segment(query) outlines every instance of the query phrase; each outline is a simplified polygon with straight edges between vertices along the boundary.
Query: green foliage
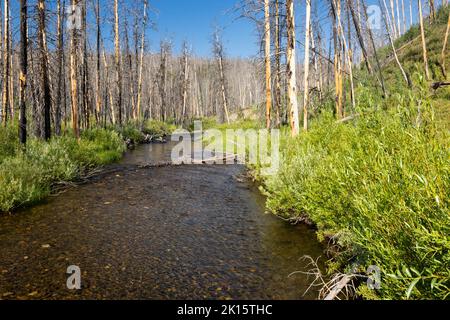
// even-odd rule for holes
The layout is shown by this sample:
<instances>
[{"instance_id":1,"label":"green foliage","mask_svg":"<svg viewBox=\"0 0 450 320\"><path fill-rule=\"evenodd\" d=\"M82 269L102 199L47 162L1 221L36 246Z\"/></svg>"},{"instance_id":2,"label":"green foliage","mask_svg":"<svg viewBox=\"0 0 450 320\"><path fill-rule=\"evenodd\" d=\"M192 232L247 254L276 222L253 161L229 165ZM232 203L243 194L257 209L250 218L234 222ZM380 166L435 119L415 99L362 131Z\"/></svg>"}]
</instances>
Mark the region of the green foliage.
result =
<instances>
[{"instance_id":1,"label":"green foliage","mask_svg":"<svg viewBox=\"0 0 450 320\"><path fill-rule=\"evenodd\" d=\"M26 151L22 151L18 145L14 128L0 128L0 137L3 138L0 159L4 159L0 163L0 212L10 211L15 208L34 203L43 199L49 195L52 185L57 182L74 180L86 168L107 164L120 159L125 149L122 138L118 133L104 129L92 129L84 131L79 142L73 136L56 137L47 142L36 139L30 139L27 145Z\"/></svg>"},{"instance_id":2,"label":"green foliage","mask_svg":"<svg viewBox=\"0 0 450 320\"><path fill-rule=\"evenodd\" d=\"M428 61L432 78L436 80L444 80L441 65L441 54L443 47L443 35L445 34L450 7L441 7L437 13L436 21L430 25L426 20L424 24L426 42L428 57ZM420 27L417 25L411 28L403 36L396 40L395 45L398 51L398 55L401 62L407 73L412 74L418 70L423 72L424 66L422 48L422 40L420 34ZM398 75L399 70L396 65L395 61L392 57L392 50L389 46L380 50L381 60L388 62L384 69L388 76L387 79L392 80L389 75Z\"/></svg>"},{"instance_id":3,"label":"green foliage","mask_svg":"<svg viewBox=\"0 0 450 320\"><path fill-rule=\"evenodd\" d=\"M158 138L168 136L172 134L176 129L176 125L165 122L154 120L148 120L144 125L143 130L142 130L144 134L147 134L154 137L154 138Z\"/></svg>"},{"instance_id":4,"label":"green foliage","mask_svg":"<svg viewBox=\"0 0 450 320\"><path fill-rule=\"evenodd\" d=\"M282 166L278 174L265 179L264 190L268 197L267 205L272 212L287 218L307 217L317 225L319 239L324 240L333 237L344 250L334 261L330 268L345 269L349 262L354 262L362 266L378 265L383 273L381 290L374 292L360 288L360 293L367 298L400 299L447 299L450 291L450 224L449 205L450 175L449 153L450 141L448 131L442 131L436 124L434 111L423 89L413 93L397 94L385 103L391 106L375 109L349 124L337 124L331 114L324 114L313 122L311 130L295 139L286 136L282 142ZM370 94L366 93L369 103L364 109L375 102L370 100Z\"/></svg>"},{"instance_id":5,"label":"green foliage","mask_svg":"<svg viewBox=\"0 0 450 320\"><path fill-rule=\"evenodd\" d=\"M135 143L142 143L144 139L144 137L143 133L139 130L137 125L134 123L130 122L123 126L117 126L113 128L114 130L122 136L124 140L129 140Z\"/></svg>"},{"instance_id":6,"label":"green foliage","mask_svg":"<svg viewBox=\"0 0 450 320\"><path fill-rule=\"evenodd\" d=\"M24 155L18 155L18 156L5 159L0 167L0 211L6 212L13 208L38 201L49 195L49 185L44 183L42 175L40 172L41 166L40 164L31 164Z\"/></svg>"},{"instance_id":7,"label":"green foliage","mask_svg":"<svg viewBox=\"0 0 450 320\"><path fill-rule=\"evenodd\" d=\"M18 130L17 126L12 125L5 128L3 127L0 128L0 165L4 159L15 154L19 146L18 134Z\"/></svg>"},{"instance_id":8,"label":"green foliage","mask_svg":"<svg viewBox=\"0 0 450 320\"><path fill-rule=\"evenodd\" d=\"M202 129L205 130L216 128L219 126L219 122L218 122L216 117L205 117L203 118L195 119L195 121L200 121L202 124ZM191 123L188 129L191 131L194 131L194 123L195 122Z\"/></svg>"}]
</instances>

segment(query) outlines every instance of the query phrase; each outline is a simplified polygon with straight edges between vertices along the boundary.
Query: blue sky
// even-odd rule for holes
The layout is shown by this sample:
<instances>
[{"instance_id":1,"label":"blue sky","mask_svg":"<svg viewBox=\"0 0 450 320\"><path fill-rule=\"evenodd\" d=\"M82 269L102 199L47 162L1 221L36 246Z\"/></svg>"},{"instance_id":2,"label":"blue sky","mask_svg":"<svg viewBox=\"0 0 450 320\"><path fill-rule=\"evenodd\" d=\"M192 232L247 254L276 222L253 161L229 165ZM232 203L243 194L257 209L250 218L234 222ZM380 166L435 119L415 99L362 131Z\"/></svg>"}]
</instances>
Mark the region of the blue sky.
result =
<instances>
[{"instance_id":1,"label":"blue sky","mask_svg":"<svg viewBox=\"0 0 450 320\"><path fill-rule=\"evenodd\" d=\"M237 19L238 15L233 11L237 0L151 0L152 6L160 13L152 14L156 21L157 32L151 32L150 40L153 45L158 44L160 39L167 38L172 39L176 47L179 47L183 40L187 40L192 46L195 53L202 56L210 56L211 48L210 38L216 25L223 29L224 42L227 53L232 56L243 56L245 57L257 54L258 49L256 36L253 23L245 19Z\"/></svg>"},{"instance_id":2,"label":"blue sky","mask_svg":"<svg viewBox=\"0 0 450 320\"><path fill-rule=\"evenodd\" d=\"M185 39L191 46L194 54L201 56L211 56L211 36L216 25L222 29L226 54L233 57L249 57L257 55L259 51L257 34L255 30L254 22L243 18L239 18L239 14L234 10L236 5L241 0L149 0L150 8L150 20L156 25L154 29L146 31L148 49L153 52L158 51L160 41L167 38L173 42L175 54L179 52L182 43ZM112 0L100 0L102 11L102 34L106 48L112 48ZM313 15L319 19L324 39L328 39L330 35L329 25L330 21L328 16L329 8L329 0L312 0ZM294 0L295 5L298 40L302 41L304 30L304 6L305 0ZM127 18L129 24L133 24L133 17L126 13L125 7L135 7L142 11L142 0L120 0L121 6L121 16L122 22ZM91 33L90 39L91 45L95 44L94 20L92 0L87 0L88 6L88 27ZM18 1L12 1L12 12L13 30L17 38L18 35ZM55 15L49 18L49 36L55 33ZM56 0L47 0L48 10L55 12ZM404 0L406 8L406 13L409 17L409 0ZM377 4L379 0L365 0L368 5ZM417 1L413 0L413 13L417 14ZM298 54L302 54L302 47L299 45ZM36 0L29 0L30 5L34 4ZM428 3L424 1L424 6Z\"/></svg>"},{"instance_id":3,"label":"blue sky","mask_svg":"<svg viewBox=\"0 0 450 320\"><path fill-rule=\"evenodd\" d=\"M233 10L241 0L150 0L151 7L156 10L151 15L158 28L149 33L150 50L154 50L162 39L172 39L176 53L185 39L191 44L195 54L202 56L208 56L212 53L210 39L215 26L219 26L223 31L224 42L227 54L234 57L247 57L257 55L259 51L258 40L254 22L244 18L239 18L239 14ZM325 40L330 36L329 27L330 21L328 17L329 9L329 0L312 0L313 14L319 19ZM294 0L296 13L296 21L300 42L301 36L304 32L305 0ZM404 0L406 14L409 18L409 0ZM378 0L366 0L367 5L378 4ZM413 13L417 12L417 1L413 0ZM303 49L299 47L300 55Z\"/></svg>"}]
</instances>

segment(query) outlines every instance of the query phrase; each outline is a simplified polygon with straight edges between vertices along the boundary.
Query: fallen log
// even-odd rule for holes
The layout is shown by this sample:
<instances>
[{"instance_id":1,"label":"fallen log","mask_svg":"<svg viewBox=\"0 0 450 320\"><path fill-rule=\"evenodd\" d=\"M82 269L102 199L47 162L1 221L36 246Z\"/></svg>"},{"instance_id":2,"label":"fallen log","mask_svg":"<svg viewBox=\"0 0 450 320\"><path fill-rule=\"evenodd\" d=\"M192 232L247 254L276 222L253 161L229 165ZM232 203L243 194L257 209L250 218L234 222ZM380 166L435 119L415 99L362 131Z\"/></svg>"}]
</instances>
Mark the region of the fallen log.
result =
<instances>
[{"instance_id":1,"label":"fallen log","mask_svg":"<svg viewBox=\"0 0 450 320\"><path fill-rule=\"evenodd\" d=\"M352 277L348 275L344 275L340 281L333 286L333 287L324 300L328 301L335 300L345 287L351 282L352 278Z\"/></svg>"},{"instance_id":2,"label":"fallen log","mask_svg":"<svg viewBox=\"0 0 450 320\"><path fill-rule=\"evenodd\" d=\"M440 81L442 82L434 82L431 86L432 89L436 91L438 89L441 87L446 86L450 86L450 82L444 82Z\"/></svg>"},{"instance_id":3,"label":"fallen log","mask_svg":"<svg viewBox=\"0 0 450 320\"><path fill-rule=\"evenodd\" d=\"M351 115L342 119L339 120L335 123L343 123L353 120L361 115L359 114L353 114L355 115Z\"/></svg>"}]
</instances>

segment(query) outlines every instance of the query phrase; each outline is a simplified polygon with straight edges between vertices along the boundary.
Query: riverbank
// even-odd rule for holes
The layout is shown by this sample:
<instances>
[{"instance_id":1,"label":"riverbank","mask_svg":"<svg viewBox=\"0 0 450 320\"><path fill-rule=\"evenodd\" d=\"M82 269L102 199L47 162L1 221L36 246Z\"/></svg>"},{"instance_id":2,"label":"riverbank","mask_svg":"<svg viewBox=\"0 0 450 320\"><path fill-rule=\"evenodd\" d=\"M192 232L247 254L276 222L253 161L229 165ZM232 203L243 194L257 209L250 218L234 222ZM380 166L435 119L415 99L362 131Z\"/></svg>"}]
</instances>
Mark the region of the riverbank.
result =
<instances>
[{"instance_id":1,"label":"riverbank","mask_svg":"<svg viewBox=\"0 0 450 320\"><path fill-rule=\"evenodd\" d=\"M30 139L24 152L17 139L17 125L12 125L0 128L0 196L0 212L9 212L22 207L32 205L48 197L57 185L65 182L74 181L94 169L117 161L121 159L127 147L131 147L141 143L154 141L160 139L171 132L173 126L154 121L149 121L141 126L131 123L122 127L112 126L105 128L94 128L83 131L79 141L71 134L67 133L60 137L54 137L48 142L34 138Z\"/></svg>"},{"instance_id":2,"label":"riverbank","mask_svg":"<svg viewBox=\"0 0 450 320\"><path fill-rule=\"evenodd\" d=\"M277 174L266 176L259 166L251 166L254 178L261 183L261 190L267 197L267 207L270 212L294 223L305 222L316 226L318 239L329 246L326 277L337 279L347 273L350 280L348 289L356 296L368 299L448 299L450 295L450 226L449 203L450 177L450 135L448 130L450 119L420 76L416 74L414 80L415 91L403 88L386 99L381 99L376 92L358 92L359 99L355 117L337 123L331 112L323 111L312 119L310 130L293 139L287 127L281 129L280 153L281 165ZM367 284L368 268L380 270L381 288L377 290L369 290ZM228 128L259 129L261 124L244 121L228 125L216 125L224 133Z\"/></svg>"},{"instance_id":3,"label":"riverbank","mask_svg":"<svg viewBox=\"0 0 450 320\"><path fill-rule=\"evenodd\" d=\"M450 226L449 203L450 177L450 142L448 130L439 125L443 121L435 117L434 110L427 99L412 98L408 102L400 98L393 104L399 107L369 113L348 123L336 123L331 114L323 114L315 120L310 131L292 139L285 131L281 144L281 169L275 176L261 176L256 169L256 175L263 184L262 190L267 197L267 207L273 213L294 222L311 221L317 226L317 235L319 240L328 244L333 254L328 266L329 276L345 273L352 277L356 285L356 294L367 299L448 299L450 292ZM381 289L369 290L366 285L366 270L371 266L377 266L381 273ZM420 101L419 108L413 106Z\"/></svg>"},{"instance_id":4,"label":"riverbank","mask_svg":"<svg viewBox=\"0 0 450 320\"><path fill-rule=\"evenodd\" d=\"M68 189L62 194L12 215L0 215L0 300L32 299L69 300L120 299L132 300L145 299L218 299L283 300L314 299L318 296L316 288L309 289L310 277L296 272L305 269L308 262L300 259L304 254L316 258L323 253L323 248L315 238L312 230L301 225L293 226L265 212L265 199L252 182L244 178L246 170L243 166L220 166L198 165L146 167L147 163L170 162L172 147L177 144L169 141L166 145L161 143L142 145L127 153L124 159L109 167L106 174L97 175L87 183ZM77 265L81 271L82 290L66 290L67 267Z\"/></svg>"}]
</instances>

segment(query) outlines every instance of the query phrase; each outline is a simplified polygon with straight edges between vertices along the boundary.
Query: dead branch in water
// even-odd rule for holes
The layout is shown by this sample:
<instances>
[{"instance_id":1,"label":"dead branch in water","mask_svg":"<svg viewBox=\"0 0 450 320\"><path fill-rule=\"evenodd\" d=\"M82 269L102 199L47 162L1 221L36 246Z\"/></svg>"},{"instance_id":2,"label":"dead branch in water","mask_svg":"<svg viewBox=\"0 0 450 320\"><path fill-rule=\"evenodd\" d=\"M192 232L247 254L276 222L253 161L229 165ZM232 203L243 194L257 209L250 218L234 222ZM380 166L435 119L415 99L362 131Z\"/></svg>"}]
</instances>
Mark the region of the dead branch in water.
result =
<instances>
[{"instance_id":1,"label":"dead branch in water","mask_svg":"<svg viewBox=\"0 0 450 320\"><path fill-rule=\"evenodd\" d=\"M353 274L336 273L331 279L327 281L319 268L318 263L319 258L316 260L309 256L304 256L301 260L308 260L309 262L306 267L311 269L307 271L297 271L292 273L287 277L291 277L296 274L301 274L314 277L314 279L303 295L305 295L313 288L320 288L318 298L321 300L339 300L342 298L348 300L356 296L356 288L354 280L361 277L365 278L366 277L358 274Z\"/></svg>"}]
</instances>

